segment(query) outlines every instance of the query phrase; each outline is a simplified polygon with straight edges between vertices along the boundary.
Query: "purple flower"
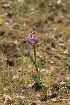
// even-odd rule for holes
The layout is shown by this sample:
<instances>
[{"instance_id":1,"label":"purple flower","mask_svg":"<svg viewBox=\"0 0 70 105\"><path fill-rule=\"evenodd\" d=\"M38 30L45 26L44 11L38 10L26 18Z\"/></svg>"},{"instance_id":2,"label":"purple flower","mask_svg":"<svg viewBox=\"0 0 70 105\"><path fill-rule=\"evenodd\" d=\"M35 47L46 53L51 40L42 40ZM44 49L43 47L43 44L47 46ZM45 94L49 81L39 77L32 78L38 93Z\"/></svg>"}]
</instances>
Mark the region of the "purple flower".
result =
<instances>
[{"instance_id":1,"label":"purple flower","mask_svg":"<svg viewBox=\"0 0 70 105\"><path fill-rule=\"evenodd\" d=\"M34 39L35 40L36 39L33 34L35 34L34 29L35 31L35 26L32 31L31 29L31 35L27 35L29 36L27 38L31 39L29 41L33 46L35 43Z\"/></svg>"},{"instance_id":2,"label":"purple flower","mask_svg":"<svg viewBox=\"0 0 70 105\"><path fill-rule=\"evenodd\" d=\"M28 35L28 37L26 37L30 39L29 41L33 46L35 43L34 39L37 39L33 36L35 35Z\"/></svg>"},{"instance_id":3,"label":"purple flower","mask_svg":"<svg viewBox=\"0 0 70 105\"><path fill-rule=\"evenodd\" d=\"M35 35L28 35L28 37L26 38L33 39L37 39L33 36Z\"/></svg>"},{"instance_id":4,"label":"purple flower","mask_svg":"<svg viewBox=\"0 0 70 105\"><path fill-rule=\"evenodd\" d=\"M33 40L29 40L29 41L33 46L35 43L35 41Z\"/></svg>"}]
</instances>

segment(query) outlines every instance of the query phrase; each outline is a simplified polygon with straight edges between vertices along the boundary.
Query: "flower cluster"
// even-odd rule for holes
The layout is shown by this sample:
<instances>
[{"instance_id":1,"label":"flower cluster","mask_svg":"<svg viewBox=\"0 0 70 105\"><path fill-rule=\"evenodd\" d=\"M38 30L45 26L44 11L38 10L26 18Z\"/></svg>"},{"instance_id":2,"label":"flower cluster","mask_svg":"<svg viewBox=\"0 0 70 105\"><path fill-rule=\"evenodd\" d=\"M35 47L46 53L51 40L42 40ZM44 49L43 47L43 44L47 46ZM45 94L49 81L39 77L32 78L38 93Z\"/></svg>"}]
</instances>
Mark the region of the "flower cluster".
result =
<instances>
[{"instance_id":1,"label":"flower cluster","mask_svg":"<svg viewBox=\"0 0 70 105\"><path fill-rule=\"evenodd\" d=\"M32 31L31 29L31 34L33 35L28 35L27 39L28 37L30 40L29 41L31 44L32 45L36 44L35 43L34 39L36 39L33 34L35 34L34 30L36 29L34 27Z\"/></svg>"}]
</instances>

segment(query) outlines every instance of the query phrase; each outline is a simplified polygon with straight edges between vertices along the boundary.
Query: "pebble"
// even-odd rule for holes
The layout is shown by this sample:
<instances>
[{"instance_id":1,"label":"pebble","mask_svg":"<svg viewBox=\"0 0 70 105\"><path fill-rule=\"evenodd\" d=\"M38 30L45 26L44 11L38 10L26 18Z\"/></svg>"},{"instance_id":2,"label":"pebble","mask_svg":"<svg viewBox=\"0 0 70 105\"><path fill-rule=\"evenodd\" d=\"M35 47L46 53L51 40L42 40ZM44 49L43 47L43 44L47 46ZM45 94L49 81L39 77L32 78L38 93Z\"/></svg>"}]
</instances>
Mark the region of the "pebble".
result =
<instances>
[{"instance_id":1,"label":"pebble","mask_svg":"<svg viewBox=\"0 0 70 105\"><path fill-rule=\"evenodd\" d=\"M18 76L13 76L13 79L18 79L20 77Z\"/></svg>"},{"instance_id":2,"label":"pebble","mask_svg":"<svg viewBox=\"0 0 70 105\"><path fill-rule=\"evenodd\" d=\"M70 77L69 76L65 78L67 79L65 80L70 81Z\"/></svg>"},{"instance_id":3,"label":"pebble","mask_svg":"<svg viewBox=\"0 0 70 105\"><path fill-rule=\"evenodd\" d=\"M67 83L63 81L62 82L61 80L60 85L65 85Z\"/></svg>"},{"instance_id":4,"label":"pebble","mask_svg":"<svg viewBox=\"0 0 70 105\"><path fill-rule=\"evenodd\" d=\"M66 50L65 49L64 54L68 54L68 50Z\"/></svg>"}]
</instances>

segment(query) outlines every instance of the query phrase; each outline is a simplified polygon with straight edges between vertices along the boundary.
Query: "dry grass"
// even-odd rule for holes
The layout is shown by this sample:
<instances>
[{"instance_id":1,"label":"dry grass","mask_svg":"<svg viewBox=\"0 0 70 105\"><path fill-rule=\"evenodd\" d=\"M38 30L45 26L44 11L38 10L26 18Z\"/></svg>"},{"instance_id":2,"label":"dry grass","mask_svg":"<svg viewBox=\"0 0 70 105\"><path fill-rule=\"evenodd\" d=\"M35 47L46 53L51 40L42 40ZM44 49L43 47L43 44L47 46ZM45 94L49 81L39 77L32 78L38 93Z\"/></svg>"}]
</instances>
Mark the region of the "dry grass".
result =
<instances>
[{"instance_id":1,"label":"dry grass","mask_svg":"<svg viewBox=\"0 0 70 105\"><path fill-rule=\"evenodd\" d=\"M54 105L60 104L60 103L65 105L66 103L70 102L69 100L70 94L70 89L69 91L70 86L67 86L64 90L63 94L59 95L61 87L64 87L67 82L70 81L70 46L69 42L70 34L70 26L66 24L70 24L66 21L66 22L59 23L55 22L55 19L59 18L58 15L59 14L55 15L57 11L64 13L63 14L63 16L67 16L69 12L69 7L65 6L67 11L66 13L62 12L62 9L64 7L62 3L62 8L55 8L57 7L55 0L53 1L45 1L47 0L41 1L37 1L35 2L31 1L30 3L26 2L27 0L23 3L22 3L11 1L10 6L5 7L4 4L9 4L9 1L6 0L6 1L2 3L2 0L0 2L1 3L0 10L1 14L11 13L9 12L11 11L14 13L11 16L7 15L4 16L4 21L2 25L0 25L0 103L3 105L20 105L24 104L25 105L45 105L49 103L49 105L53 104ZM36 81L32 81L31 74L36 74L35 69L30 59L27 55L28 50L33 56L33 51L32 46L28 44L27 38L26 38L29 33L30 35L30 30L35 26L36 28L36 35L35 33L37 48L37 59L42 58L43 60L42 64L43 66L41 72L41 80L44 87L36 92L33 86L35 82ZM64 0L64 3L68 4L68 0L67 2ZM52 18L53 16L54 20L52 20L51 16ZM51 3L53 5L48 5ZM46 22L46 18L48 18L47 20Z\"/></svg>"}]
</instances>

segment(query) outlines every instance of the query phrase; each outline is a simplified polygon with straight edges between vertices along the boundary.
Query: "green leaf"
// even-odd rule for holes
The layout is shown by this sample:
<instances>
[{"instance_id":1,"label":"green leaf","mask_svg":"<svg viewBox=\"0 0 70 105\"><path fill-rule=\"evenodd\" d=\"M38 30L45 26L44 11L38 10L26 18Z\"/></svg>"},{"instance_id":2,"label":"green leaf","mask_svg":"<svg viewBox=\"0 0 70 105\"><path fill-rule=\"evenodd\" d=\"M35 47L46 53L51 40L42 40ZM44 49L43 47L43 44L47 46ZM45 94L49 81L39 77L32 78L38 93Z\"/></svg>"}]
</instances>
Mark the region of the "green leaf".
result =
<instances>
[{"instance_id":1,"label":"green leaf","mask_svg":"<svg viewBox=\"0 0 70 105\"><path fill-rule=\"evenodd\" d=\"M0 17L3 17L5 15L0 15Z\"/></svg>"},{"instance_id":2,"label":"green leaf","mask_svg":"<svg viewBox=\"0 0 70 105\"><path fill-rule=\"evenodd\" d=\"M40 84L38 85L41 86L40 81L40 79L35 77L32 75L33 80L37 82L36 83Z\"/></svg>"},{"instance_id":3,"label":"green leaf","mask_svg":"<svg viewBox=\"0 0 70 105\"><path fill-rule=\"evenodd\" d=\"M61 95L62 94L66 86L68 86L70 84L70 80L64 87L64 88L61 88L60 91L59 95Z\"/></svg>"},{"instance_id":4,"label":"green leaf","mask_svg":"<svg viewBox=\"0 0 70 105\"><path fill-rule=\"evenodd\" d=\"M0 19L0 25L3 21L3 19Z\"/></svg>"},{"instance_id":5,"label":"green leaf","mask_svg":"<svg viewBox=\"0 0 70 105\"><path fill-rule=\"evenodd\" d=\"M30 58L34 65L35 65L35 62L33 58L30 54L31 53L28 54Z\"/></svg>"},{"instance_id":6,"label":"green leaf","mask_svg":"<svg viewBox=\"0 0 70 105\"><path fill-rule=\"evenodd\" d=\"M65 86L65 87L69 85L70 84L70 80Z\"/></svg>"}]
</instances>

